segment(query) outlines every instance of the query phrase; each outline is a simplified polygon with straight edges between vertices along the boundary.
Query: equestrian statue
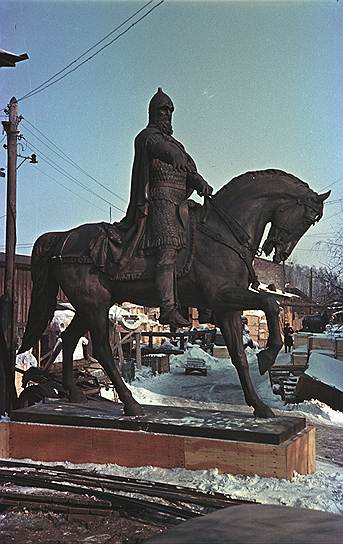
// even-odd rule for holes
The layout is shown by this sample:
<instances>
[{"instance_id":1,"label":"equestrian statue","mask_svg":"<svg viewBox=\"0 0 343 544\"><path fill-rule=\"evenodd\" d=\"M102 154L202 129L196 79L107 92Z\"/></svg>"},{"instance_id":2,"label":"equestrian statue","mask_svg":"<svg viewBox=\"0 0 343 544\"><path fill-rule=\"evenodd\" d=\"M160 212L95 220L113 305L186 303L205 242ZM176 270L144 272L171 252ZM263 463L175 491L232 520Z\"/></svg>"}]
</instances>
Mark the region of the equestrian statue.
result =
<instances>
[{"instance_id":1,"label":"equestrian statue","mask_svg":"<svg viewBox=\"0 0 343 544\"><path fill-rule=\"evenodd\" d=\"M114 362L109 340L109 307L126 301L145 306L161 306L161 322L176 327L188 325L179 308L193 307L211 310L224 338L233 364L237 370L247 405L253 407L255 417L273 417L273 412L258 395L252 382L243 346L241 316L242 310L259 309L265 312L269 333L267 344L257 355L260 374L264 374L273 364L282 345L278 315L279 305L272 294L259 291L252 261L258 251L266 226L270 224L268 234L261 248L267 256L273 253L273 262L280 263L288 258L299 240L323 215L324 202L331 192L319 195L296 176L276 169L248 172L232 179L212 196L212 188L197 171L194 161L186 152L182 144L172 137L171 119L174 107L170 98L159 89L150 102L148 126L136 138L129 207L122 222L85 224L68 231L42 234L34 244L31 265L33 288L28 320L20 351L24 352L36 344L54 314L59 287L63 290L75 310L75 316L62 335L63 349L63 384L71 400L78 398L72 375L73 353L80 336L90 332L94 354L111 380L123 405L125 415L140 415L144 412L122 379ZM188 198L194 190L205 199L203 206Z\"/></svg>"}]
</instances>

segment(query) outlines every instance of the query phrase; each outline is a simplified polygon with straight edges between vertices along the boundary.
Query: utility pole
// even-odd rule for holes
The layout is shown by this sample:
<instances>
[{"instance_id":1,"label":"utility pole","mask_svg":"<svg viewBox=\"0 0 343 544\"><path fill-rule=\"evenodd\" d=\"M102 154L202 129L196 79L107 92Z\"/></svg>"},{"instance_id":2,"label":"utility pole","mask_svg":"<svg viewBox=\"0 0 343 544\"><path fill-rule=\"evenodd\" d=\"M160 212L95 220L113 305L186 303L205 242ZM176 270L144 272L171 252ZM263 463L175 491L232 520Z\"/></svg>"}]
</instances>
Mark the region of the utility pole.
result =
<instances>
[{"instance_id":1,"label":"utility pole","mask_svg":"<svg viewBox=\"0 0 343 544\"><path fill-rule=\"evenodd\" d=\"M310 314L312 314L313 293L313 270L311 266L310 270L309 281L309 289L310 307Z\"/></svg>"},{"instance_id":2,"label":"utility pole","mask_svg":"<svg viewBox=\"0 0 343 544\"><path fill-rule=\"evenodd\" d=\"M19 132L18 127L19 122L17 101L15 97L12 97L8 108L9 120L1 122L7 135L7 183L6 248L5 273L4 293L2 299L2 306L4 333L8 351L10 372L13 376L13 384L14 386L15 345L17 320L15 293L15 275L16 271L15 262L16 238L16 188L17 182L16 178L17 156L17 141Z\"/></svg>"}]
</instances>

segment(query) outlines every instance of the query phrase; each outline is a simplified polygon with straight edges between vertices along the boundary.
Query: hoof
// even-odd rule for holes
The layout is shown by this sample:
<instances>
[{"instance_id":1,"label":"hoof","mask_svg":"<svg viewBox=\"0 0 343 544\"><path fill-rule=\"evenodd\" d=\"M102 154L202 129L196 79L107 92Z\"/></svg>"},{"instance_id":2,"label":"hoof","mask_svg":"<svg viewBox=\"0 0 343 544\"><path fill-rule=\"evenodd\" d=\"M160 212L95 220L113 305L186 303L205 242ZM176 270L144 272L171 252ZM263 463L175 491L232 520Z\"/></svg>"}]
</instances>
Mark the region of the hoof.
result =
<instances>
[{"instance_id":1,"label":"hoof","mask_svg":"<svg viewBox=\"0 0 343 544\"><path fill-rule=\"evenodd\" d=\"M76 387L71 389L70 389L68 393L68 398L69 402L78 404L83 403L88 403L86 395L82 392Z\"/></svg>"},{"instance_id":2,"label":"hoof","mask_svg":"<svg viewBox=\"0 0 343 544\"><path fill-rule=\"evenodd\" d=\"M270 354L267 350L262 350L257 354L259 371L261 375L265 374L273 365L275 361L275 357Z\"/></svg>"},{"instance_id":3,"label":"hoof","mask_svg":"<svg viewBox=\"0 0 343 544\"><path fill-rule=\"evenodd\" d=\"M266 405L262 406L255 408L254 412L254 416L257 418L274 418L276 417L274 413L271 409L271 408Z\"/></svg>"},{"instance_id":4,"label":"hoof","mask_svg":"<svg viewBox=\"0 0 343 544\"><path fill-rule=\"evenodd\" d=\"M129 416L140 416L144 415L144 413L143 409L139 403L136 402L132 403L132 402L124 405L124 415Z\"/></svg>"}]
</instances>

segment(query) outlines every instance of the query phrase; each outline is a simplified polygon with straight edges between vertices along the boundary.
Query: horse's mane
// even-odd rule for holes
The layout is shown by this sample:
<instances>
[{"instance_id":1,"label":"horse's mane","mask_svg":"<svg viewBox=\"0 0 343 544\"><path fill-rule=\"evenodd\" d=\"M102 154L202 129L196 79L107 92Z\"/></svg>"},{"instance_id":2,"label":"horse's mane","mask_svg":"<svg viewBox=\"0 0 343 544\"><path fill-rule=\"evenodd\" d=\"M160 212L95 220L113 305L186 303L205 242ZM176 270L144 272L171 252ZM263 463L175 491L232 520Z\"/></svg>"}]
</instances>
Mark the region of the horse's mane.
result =
<instances>
[{"instance_id":1,"label":"horse's mane","mask_svg":"<svg viewBox=\"0 0 343 544\"><path fill-rule=\"evenodd\" d=\"M256 193L261 183L267 193L272 189L271 184L275 185L276 183L280 190L285 190L285 183L291 182L291 184L295 186L291 189L303 190L305 192L312 191L307 183L301 180L292 174L276 169L265 169L267 170L255 171L249 171L234 178L225 184L215 195L221 197L225 191L225 196L233 199L237 196L241 196L242 192Z\"/></svg>"}]
</instances>

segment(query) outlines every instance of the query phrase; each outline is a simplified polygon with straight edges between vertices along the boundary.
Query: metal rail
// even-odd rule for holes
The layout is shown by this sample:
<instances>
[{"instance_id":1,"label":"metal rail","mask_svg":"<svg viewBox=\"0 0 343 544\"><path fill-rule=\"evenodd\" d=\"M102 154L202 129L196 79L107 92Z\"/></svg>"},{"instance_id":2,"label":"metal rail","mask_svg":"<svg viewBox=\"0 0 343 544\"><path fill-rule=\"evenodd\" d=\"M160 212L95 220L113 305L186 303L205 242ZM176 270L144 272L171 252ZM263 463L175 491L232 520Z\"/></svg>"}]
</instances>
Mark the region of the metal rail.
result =
<instances>
[{"instance_id":1,"label":"metal rail","mask_svg":"<svg viewBox=\"0 0 343 544\"><path fill-rule=\"evenodd\" d=\"M58 466L53 467L45 465L5 460L0 463L0 484L11 484L20 487L28 487L35 488L34 495L18 496L17 504L25 501L38 503L41 496L41 502L46 504L46 493L41 490L46 489L72 494L74 499L70 498L69 509L82 508L79 503L75 505L75 495L92 496L100 502L98 507L107 510L105 504L110 505L113 510L123 511L128 515L154 522L168 521L172 523L206 514L217 509L251 502L231 498L217 493L209 494L175 485L123 477L91 473L85 471ZM0 504L12 504L16 499L12 494L10 498L8 488L0 488ZM56 507L61 511L61 502L56 496ZM83 507L91 511L92 509L88 503ZM49 495L49 505L53 510L53 504ZM35 496L34 502L30 499Z\"/></svg>"}]
</instances>

